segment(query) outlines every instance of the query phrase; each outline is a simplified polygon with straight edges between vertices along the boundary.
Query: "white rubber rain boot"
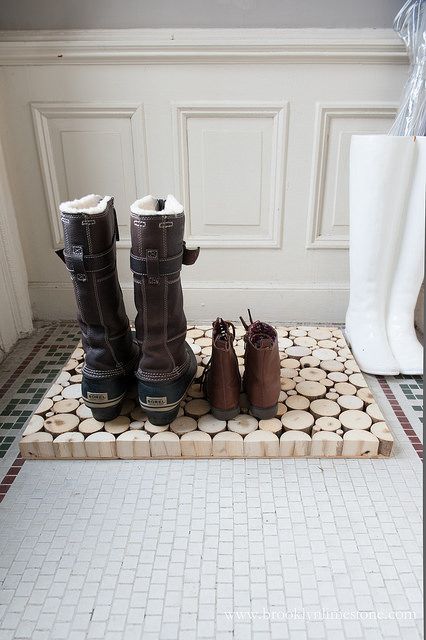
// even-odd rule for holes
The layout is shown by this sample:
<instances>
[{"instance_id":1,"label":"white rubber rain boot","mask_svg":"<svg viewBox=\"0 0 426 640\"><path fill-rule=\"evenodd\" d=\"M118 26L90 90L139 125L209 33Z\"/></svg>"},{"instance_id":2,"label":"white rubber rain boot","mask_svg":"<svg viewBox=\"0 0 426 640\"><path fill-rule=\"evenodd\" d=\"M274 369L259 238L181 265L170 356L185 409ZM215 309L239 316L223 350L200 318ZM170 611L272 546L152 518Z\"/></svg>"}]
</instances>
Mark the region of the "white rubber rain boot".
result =
<instances>
[{"instance_id":1,"label":"white rubber rain boot","mask_svg":"<svg viewBox=\"0 0 426 640\"><path fill-rule=\"evenodd\" d=\"M419 375L423 374L423 347L417 338L414 326L414 312L419 292L424 276L425 203L426 177L426 137L411 137L410 142L414 149L415 158L406 210L404 226L401 237L400 249L395 268L388 309L387 328L389 343L401 373Z\"/></svg>"},{"instance_id":2,"label":"white rubber rain boot","mask_svg":"<svg viewBox=\"0 0 426 640\"><path fill-rule=\"evenodd\" d=\"M402 217L405 208L414 154L414 146L411 138L383 135L356 135L352 137L350 153L350 299L346 319L346 334L359 367L364 372L379 375L395 375L399 373L399 367L391 351L386 332L386 310L393 271L395 254L398 248Z\"/></svg>"}]
</instances>

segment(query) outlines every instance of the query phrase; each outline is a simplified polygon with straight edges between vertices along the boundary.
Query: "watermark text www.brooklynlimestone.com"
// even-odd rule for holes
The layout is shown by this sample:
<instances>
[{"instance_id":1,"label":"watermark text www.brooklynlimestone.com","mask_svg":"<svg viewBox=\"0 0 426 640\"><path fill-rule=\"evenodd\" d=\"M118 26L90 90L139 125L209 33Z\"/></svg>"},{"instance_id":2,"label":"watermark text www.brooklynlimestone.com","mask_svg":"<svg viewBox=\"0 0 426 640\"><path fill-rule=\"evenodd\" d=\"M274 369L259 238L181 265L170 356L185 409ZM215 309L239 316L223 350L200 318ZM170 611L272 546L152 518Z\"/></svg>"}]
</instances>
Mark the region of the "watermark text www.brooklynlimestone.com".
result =
<instances>
[{"instance_id":1,"label":"watermark text www.brooklynlimestone.com","mask_svg":"<svg viewBox=\"0 0 426 640\"><path fill-rule=\"evenodd\" d=\"M298 620L312 621L327 620L411 620L416 619L416 614L414 611L396 610L375 610L365 611L346 609L307 609L303 608L299 609L279 610L280 609L269 610L264 608L261 610L246 610L224 611L223 613L227 619L236 621L265 620L285 621Z\"/></svg>"}]
</instances>

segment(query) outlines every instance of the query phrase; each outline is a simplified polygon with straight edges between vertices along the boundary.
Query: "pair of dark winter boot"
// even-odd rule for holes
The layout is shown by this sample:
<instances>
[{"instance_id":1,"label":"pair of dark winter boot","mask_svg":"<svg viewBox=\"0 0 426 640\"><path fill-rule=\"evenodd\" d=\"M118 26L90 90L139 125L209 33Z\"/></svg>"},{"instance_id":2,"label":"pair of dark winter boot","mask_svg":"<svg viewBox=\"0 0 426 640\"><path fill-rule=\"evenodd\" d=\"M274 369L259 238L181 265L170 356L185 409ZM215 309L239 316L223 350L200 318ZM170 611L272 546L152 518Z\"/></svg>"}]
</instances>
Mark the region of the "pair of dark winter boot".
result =
<instances>
[{"instance_id":1,"label":"pair of dark winter boot","mask_svg":"<svg viewBox=\"0 0 426 640\"><path fill-rule=\"evenodd\" d=\"M200 250L187 250L184 241L184 214L182 206L171 195L164 200L149 196L135 202L131 208L131 246L130 263L134 279L134 295L137 312L134 338L125 312L122 293L118 279L116 261L116 242L119 238L116 214L112 197L90 195L83 198L61 204L60 209L64 232L64 250L60 253L72 278L78 309L78 316L86 358L82 374L82 393L85 404L91 409L95 419L102 421L111 420L119 415L126 393L137 377L139 402L151 422L156 425L166 425L176 418L180 403L195 375L197 367L196 358L185 340L187 327L184 311L180 273L183 264L194 264Z\"/></svg>"}]
</instances>

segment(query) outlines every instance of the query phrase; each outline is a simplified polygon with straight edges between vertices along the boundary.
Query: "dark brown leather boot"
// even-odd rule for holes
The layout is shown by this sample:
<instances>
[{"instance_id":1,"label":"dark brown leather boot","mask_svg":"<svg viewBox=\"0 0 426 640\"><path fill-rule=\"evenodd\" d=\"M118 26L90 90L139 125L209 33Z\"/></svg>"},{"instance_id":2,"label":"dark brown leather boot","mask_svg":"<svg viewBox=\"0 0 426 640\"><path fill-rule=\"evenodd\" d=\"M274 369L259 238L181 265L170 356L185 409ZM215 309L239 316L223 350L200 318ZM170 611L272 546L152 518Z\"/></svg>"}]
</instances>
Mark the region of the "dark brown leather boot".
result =
<instances>
[{"instance_id":1,"label":"dark brown leather boot","mask_svg":"<svg viewBox=\"0 0 426 640\"><path fill-rule=\"evenodd\" d=\"M243 380L243 385L248 398L252 415L260 419L268 419L274 417L277 412L277 405L280 392L280 363L277 331L270 325L259 321L253 322L249 311L250 326L241 318L246 331L244 338L245 342L245 370Z\"/></svg>"},{"instance_id":2,"label":"dark brown leather boot","mask_svg":"<svg viewBox=\"0 0 426 640\"><path fill-rule=\"evenodd\" d=\"M65 263L73 282L78 309L78 321L81 329L83 348L86 356L83 369L82 390L83 399L98 421L111 420L119 415L124 396L132 381L138 358L139 350L132 337L128 319L126 315L116 269L116 242L118 230L112 197L89 195L78 200L62 203L60 209L64 232L64 250L58 253Z\"/></svg>"},{"instance_id":3,"label":"dark brown leather boot","mask_svg":"<svg viewBox=\"0 0 426 640\"><path fill-rule=\"evenodd\" d=\"M218 420L230 420L240 413L239 405L241 386L241 380L237 357L234 350L233 344L235 336L235 329L233 324L220 318L213 322L212 347L212 355L205 376L205 386L206 394L211 406L211 412Z\"/></svg>"},{"instance_id":4,"label":"dark brown leather boot","mask_svg":"<svg viewBox=\"0 0 426 640\"><path fill-rule=\"evenodd\" d=\"M133 203L131 210L131 267L134 277L134 291L137 314L135 323L137 340L141 348L141 355L137 372L139 401L151 422L156 425L166 425L176 418L180 404L195 375L197 367L195 355L185 340L187 327L183 306L183 299L180 275L182 264L194 264L200 250L187 250L183 241L185 217L182 206L171 196L164 200L147 197Z\"/></svg>"}]
</instances>

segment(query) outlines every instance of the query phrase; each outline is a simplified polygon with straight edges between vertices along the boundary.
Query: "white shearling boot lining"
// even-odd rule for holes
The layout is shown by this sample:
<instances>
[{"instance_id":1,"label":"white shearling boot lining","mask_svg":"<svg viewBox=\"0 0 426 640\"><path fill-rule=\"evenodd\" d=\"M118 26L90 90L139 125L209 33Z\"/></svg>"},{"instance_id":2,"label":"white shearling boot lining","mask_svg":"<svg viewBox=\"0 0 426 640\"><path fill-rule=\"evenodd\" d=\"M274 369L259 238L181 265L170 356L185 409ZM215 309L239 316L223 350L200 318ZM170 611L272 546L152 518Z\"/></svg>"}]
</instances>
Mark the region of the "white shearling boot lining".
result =
<instances>
[{"instance_id":1,"label":"white shearling boot lining","mask_svg":"<svg viewBox=\"0 0 426 640\"><path fill-rule=\"evenodd\" d=\"M96 214L103 213L106 209L108 202L113 198L110 196L105 196L103 197L99 195L91 194L78 199L66 202L60 204L60 211L63 213L76 214L74 213Z\"/></svg>"},{"instance_id":2,"label":"white shearling boot lining","mask_svg":"<svg viewBox=\"0 0 426 640\"><path fill-rule=\"evenodd\" d=\"M169 194L166 199L164 209L160 211L156 209L158 200L151 195L148 195L143 198L136 201L130 207L132 213L139 215L157 215L178 214L183 213L183 207L176 199L173 195Z\"/></svg>"}]
</instances>

